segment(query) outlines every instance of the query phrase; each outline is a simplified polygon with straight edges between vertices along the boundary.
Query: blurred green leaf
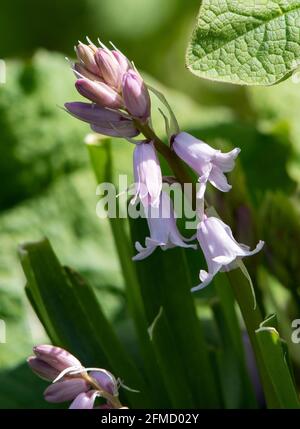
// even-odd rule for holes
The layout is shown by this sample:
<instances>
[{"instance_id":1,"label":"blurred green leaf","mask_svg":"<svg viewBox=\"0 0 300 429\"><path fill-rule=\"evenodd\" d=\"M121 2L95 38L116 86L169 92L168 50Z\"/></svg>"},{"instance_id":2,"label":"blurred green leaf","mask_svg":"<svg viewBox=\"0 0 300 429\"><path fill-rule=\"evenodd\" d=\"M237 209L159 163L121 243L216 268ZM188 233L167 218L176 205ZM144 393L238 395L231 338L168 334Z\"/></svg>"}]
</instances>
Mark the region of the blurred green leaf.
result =
<instances>
[{"instance_id":1,"label":"blurred green leaf","mask_svg":"<svg viewBox=\"0 0 300 429\"><path fill-rule=\"evenodd\" d=\"M260 230L266 242L266 262L269 268L282 284L290 290L294 299L295 304L300 308L299 275L299 266L300 254L298 245L300 238L300 230L299 205L297 200L291 199L281 193L269 193L266 197L260 213Z\"/></svg>"},{"instance_id":2,"label":"blurred green leaf","mask_svg":"<svg viewBox=\"0 0 300 429\"><path fill-rule=\"evenodd\" d=\"M289 157L288 172L294 180L300 181L300 129L298 113L300 108L300 96L298 72L295 79L293 78L281 83L275 87L259 88L252 87L247 89L247 96L250 107L255 116L258 127L263 131L277 136L281 141L286 143Z\"/></svg>"},{"instance_id":3,"label":"blurred green leaf","mask_svg":"<svg viewBox=\"0 0 300 429\"><path fill-rule=\"evenodd\" d=\"M42 192L53 182L55 178L73 171L87 164L87 158L83 148L80 144L84 136L84 127L79 121L75 122L58 107L75 94L73 86L73 76L66 62L61 55L39 51L28 62L16 61L7 61L7 83L0 86L0 117L1 139L1 153L0 166L2 173L2 186L0 192L0 209L10 207L26 198L31 197Z\"/></svg>"},{"instance_id":4,"label":"blurred green leaf","mask_svg":"<svg viewBox=\"0 0 300 429\"><path fill-rule=\"evenodd\" d=\"M217 0L202 0L196 26L187 53L187 66L197 76L219 81L231 82L236 84L259 85L271 85L281 80L297 68L300 58L300 47L298 35L298 29L300 17L300 2L296 0L289 2L278 0L257 3L255 0L251 0L238 2L234 0L221 1Z\"/></svg>"}]
</instances>

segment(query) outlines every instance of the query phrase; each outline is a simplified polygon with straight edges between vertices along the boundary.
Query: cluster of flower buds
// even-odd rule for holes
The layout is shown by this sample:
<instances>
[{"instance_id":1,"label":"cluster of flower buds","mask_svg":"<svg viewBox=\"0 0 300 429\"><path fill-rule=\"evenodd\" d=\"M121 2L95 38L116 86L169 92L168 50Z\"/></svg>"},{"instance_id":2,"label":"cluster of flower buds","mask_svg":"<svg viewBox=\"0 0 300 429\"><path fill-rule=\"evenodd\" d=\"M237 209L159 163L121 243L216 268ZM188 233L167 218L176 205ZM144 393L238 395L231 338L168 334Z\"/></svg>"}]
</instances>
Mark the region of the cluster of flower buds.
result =
<instances>
[{"instance_id":1,"label":"cluster of flower buds","mask_svg":"<svg viewBox=\"0 0 300 429\"><path fill-rule=\"evenodd\" d=\"M76 87L79 93L94 103L65 103L66 108L74 117L89 123L94 131L106 135L130 139L140 133L138 124L150 124L150 98L148 90L140 75L126 57L116 49L110 50L103 46L99 48L91 43L87 45L81 43L75 48L79 62L74 65L74 71L77 78ZM196 235L192 239L197 238L206 259L208 271L200 270L201 284L191 290L195 291L207 286L218 272L232 269L238 266L238 260L258 252L264 244L261 240L254 250L243 244L238 243L234 238L231 229L216 217L207 215L204 210L204 196L208 182L223 193L232 190L225 174L233 170L240 149L236 148L226 154L184 132L176 132L170 139L171 150L198 175L198 185L197 199L200 203L197 215L199 221ZM138 253L133 259L141 260L152 254L157 247L165 250L176 246L198 248L193 244L186 244L191 240L183 237L177 228L176 217L171 199L163 189L163 178L155 147L155 141L145 140L133 141L135 145L133 160L133 166L135 181L135 196L132 201L134 204L137 200L143 205L151 237L146 238L144 248L138 241L135 245Z\"/></svg>"},{"instance_id":2,"label":"cluster of flower buds","mask_svg":"<svg viewBox=\"0 0 300 429\"><path fill-rule=\"evenodd\" d=\"M89 103L77 102L66 103L65 107L67 111L77 118L90 124L93 131L107 136L130 138L137 136L139 131L135 124L145 123L149 120L151 109L150 96L147 87L142 78L131 62L117 49L109 49L103 45L98 47L89 41L89 44L79 43L75 48L78 61L72 66L77 79L75 85L78 92L90 101Z\"/></svg>"},{"instance_id":3,"label":"cluster of flower buds","mask_svg":"<svg viewBox=\"0 0 300 429\"><path fill-rule=\"evenodd\" d=\"M70 409L87 409L100 408L105 409L120 408L124 408L119 401L118 394L120 383L111 373L103 369L97 368L84 368L78 359L64 349L50 345L40 345L33 348L34 356L28 357L28 363L33 372L43 379L52 383L44 392L45 400L52 403L57 403L71 401ZM102 398L106 402L95 406L96 397Z\"/></svg>"}]
</instances>

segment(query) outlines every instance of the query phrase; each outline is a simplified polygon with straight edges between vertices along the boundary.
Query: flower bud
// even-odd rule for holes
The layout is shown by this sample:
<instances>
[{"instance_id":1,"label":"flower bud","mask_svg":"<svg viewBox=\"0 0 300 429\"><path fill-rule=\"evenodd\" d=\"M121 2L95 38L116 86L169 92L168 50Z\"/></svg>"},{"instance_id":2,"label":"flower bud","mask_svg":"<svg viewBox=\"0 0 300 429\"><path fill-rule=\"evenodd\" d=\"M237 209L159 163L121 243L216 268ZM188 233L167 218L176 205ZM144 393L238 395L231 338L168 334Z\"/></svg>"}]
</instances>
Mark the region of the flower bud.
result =
<instances>
[{"instance_id":1,"label":"flower bud","mask_svg":"<svg viewBox=\"0 0 300 429\"><path fill-rule=\"evenodd\" d=\"M96 75L100 76L100 73L97 64L95 60L95 54L94 50L92 46L89 46L80 42L78 46L75 49L77 56L79 61L84 64L85 68L92 73Z\"/></svg>"},{"instance_id":2,"label":"flower bud","mask_svg":"<svg viewBox=\"0 0 300 429\"><path fill-rule=\"evenodd\" d=\"M118 394L118 385L117 381L113 375L108 371L104 370L99 370L101 371L91 371L89 375L96 381L103 390L111 394L112 395L117 396Z\"/></svg>"},{"instance_id":3,"label":"flower bud","mask_svg":"<svg viewBox=\"0 0 300 429\"><path fill-rule=\"evenodd\" d=\"M124 55L119 51L115 50L111 50L112 53L118 62L119 64L122 75L123 78L123 76L128 70L132 68L131 64L125 55Z\"/></svg>"},{"instance_id":4,"label":"flower bud","mask_svg":"<svg viewBox=\"0 0 300 429\"><path fill-rule=\"evenodd\" d=\"M87 70L85 66L79 63L75 63L74 66L73 70L76 78L78 79L84 77L93 81L103 82L103 80L100 76L93 73L88 70Z\"/></svg>"},{"instance_id":5,"label":"flower bud","mask_svg":"<svg viewBox=\"0 0 300 429\"><path fill-rule=\"evenodd\" d=\"M114 55L110 50L101 48L102 49L98 49L95 55L95 59L101 74L106 84L115 88L118 92L121 90L121 86L123 74L118 61Z\"/></svg>"},{"instance_id":6,"label":"flower bud","mask_svg":"<svg viewBox=\"0 0 300 429\"><path fill-rule=\"evenodd\" d=\"M78 79L75 84L77 90L81 95L98 104L101 106L106 107L113 108L117 109L122 107L122 99L118 93L105 84L101 82L94 82L87 79Z\"/></svg>"},{"instance_id":7,"label":"flower bud","mask_svg":"<svg viewBox=\"0 0 300 429\"><path fill-rule=\"evenodd\" d=\"M52 381L59 375L60 371L59 371L47 363L40 359L34 356L32 356L27 359L28 364L33 372L43 379L48 381Z\"/></svg>"},{"instance_id":8,"label":"flower bud","mask_svg":"<svg viewBox=\"0 0 300 429\"><path fill-rule=\"evenodd\" d=\"M123 77L122 85L124 102L127 109L131 115L144 121L145 121L149 118L151 105L149 92L143 80L138 73L133 70L129 70Z\"/></svg>"},{"instance_id":9,"label":"flower bud","mask_svg":"<svg viewBox=\"0 0 300 429\"><path fill-rule=\"evenodd\" d=\"M88 391L90 387L88 383L84 379L80 378L72 378L74 379L69 379L52 384L46 389L44 393L44 397L48 402L57 403L68 401L72 400L77 397L80 393Z\"/></svg>"},{"instance_id":10,"label":"flower bud","mask_svg":"<svg viewBox=\"0 0 300 429\"><path fill-rule=\"evenodd\" d=\"M98 394L98 392L94 390L90 390L92 391L80 393L74 400L71 404L69 408L70 409L93 409L94 403L96 398Z\"/></svg>"},{"instance_id":11,"label":"flower bud","mask_svg":"<svg viewBox=\"0 0 300 429\"><path fill-rule=\"evenodd\" d=\"M132 120L126 118L119 112L109 110L95 104L76 102L65 103L65 107L70 114L79 119L90 124L92 129L96 132L105 135L116 137L133 137L138 136L139 132L134 125Z\"/></svg>"},{"instance_id":12,"label":"flower bud","mask_svg":"<svg viewBox=\"0 0 300 429\"><path fill-rule=\"evenodd\" d=\"M67 368L75 366L76 367L81 367L81 364L79 360L71 354L65 350L59 347L55 347L51 345L41 345L40 346L36 346L33 350L35 354L38 358L51 366L55 369L60 372Z\"/></svg>"}]
</instances>

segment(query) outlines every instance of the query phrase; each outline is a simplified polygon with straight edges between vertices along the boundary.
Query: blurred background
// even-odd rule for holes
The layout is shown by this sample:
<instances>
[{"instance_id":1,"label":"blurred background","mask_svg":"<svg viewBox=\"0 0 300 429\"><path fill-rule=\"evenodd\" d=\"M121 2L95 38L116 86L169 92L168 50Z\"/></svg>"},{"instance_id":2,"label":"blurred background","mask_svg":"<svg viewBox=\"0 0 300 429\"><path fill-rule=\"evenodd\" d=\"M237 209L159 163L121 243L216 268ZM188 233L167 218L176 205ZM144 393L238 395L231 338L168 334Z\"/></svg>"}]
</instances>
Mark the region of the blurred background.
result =
<instances>
[{"instance_id":1,"label":"blurred background","mask_svg":"<svg viewBox=\"0 0 300 429\"><path fill-rule=\"evenodd\" d=\"M61 260L85 275L95 288L107 314L123 333L131 332L127 322L122 280L108 223L96 217L96 183L90 168L88 155L83 143L89 127L68 116L60 107L66 102L80 99L74 88L74 78L65 57L74 58L73 46L88 35L95 43L98 37L105 43L111 41L131 59L153 85L164 91L175 111L182 127L219 148L241 147L242 151L238 165L230 180L234 185L233 192L224 197L211 192L210 198L240 240L252 245L261 237L267 244L262 260L255 258L247 265L254 279L260 304L265 314L276 311L279 316L281 334L290 345L296 370L300 362L297 346L291 342L291 319L300 318L300 248L299 186L300 176L300 85L289 80L270 88L248 88L214 83L198 79L185 69L185 50L199 7L199 0L51 0L2 0L0 19L0 58L6 61L6 84L0 84L0 319L5 320L7 342L0 345L0 407L46 407L41 395L43 386L27 370L24 360L31 352L33 344L45 341L46 336L24 295L24 278L18 259L18 244L48 236ZM131 172L131 146L125 142L114 142L115 174ZM155 127L162 133L163 125L156 111Z\"/></svg>"}]
</instances>

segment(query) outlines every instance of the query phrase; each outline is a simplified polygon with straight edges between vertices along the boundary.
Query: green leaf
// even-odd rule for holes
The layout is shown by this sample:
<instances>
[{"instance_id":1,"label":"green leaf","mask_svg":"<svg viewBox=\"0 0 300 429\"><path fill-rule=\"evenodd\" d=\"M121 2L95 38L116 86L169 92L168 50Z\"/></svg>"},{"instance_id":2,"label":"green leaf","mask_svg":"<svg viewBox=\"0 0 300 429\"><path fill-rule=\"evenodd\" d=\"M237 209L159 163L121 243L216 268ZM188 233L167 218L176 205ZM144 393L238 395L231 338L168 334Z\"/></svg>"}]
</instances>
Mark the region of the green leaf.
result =
<instances>
[{"instance_id":1,"label":"green leaf","mask_svg":"<svg viewBox=\"0 0 300 429\"><path fill-rule=\"evenodd\" d=\"M281 339L277 330L273 327L269 326L271 322L270 320L265 324L261 324L261 326L256 332L256 336L259 348L265 363L265 367L273 386L278 402L278 407L285 409L296 408L300 408L299 398L295 388L293 378L290 372L289 361L287 355L287 350L284 343Z\"/></svg>"},{"instance_id":2,"label":"green leaf","mask_svg":"<svg viewBox=\"0 0 300 429\"><path fill-rule=\"evenodd\" d=\"M153 343L159 365L163 374L171 399L173 408L194 408L194 402L191 390L189 388L182 360L178 350L178 348L173 336L174 328L168 324L168 320L164 313L163 308L161 308L153 323L149 329L150 336Z\"/></svg>"},{"instance_id":3,"label":"green leaf","mask_svg":"<svg viewBox=\"0 0 300 429\"><path fill-rule=\"evenodd\" d=\"M92 366L103 367L113 372L117 377L121 377L128 385L142 392L141 394L125 393L137 407L147 401L147 387L142 377L129 356L117 338L111 326L106 319L92 289L79 275L69 268L63 268L59 263L47 239L36 243L28 243L20 246L20 257L27 280L27 287L30 292L30 297L42 321L54 344L65 348L79 358L85 366Z\"/></svg>"},{"instance_id":4,"label":"green leaf","mask_svg":"<svg viewBox=\"0 0 300 429\"><path fill-rule=\"evenodd\" d=\"M158 248L153 254L144 260L135 262L140 283L148 321L152 323L161 306L164 310L164 316L172 329L171 333L173 337L180 356L188 384L193 394L196 407L219 407L219 395L216 389L216 382L209 356L207 343L204 338L203 327L197 317L193 297L190 290L192 286L186 258L195 250L185 251L180 248L171 249L165 252ZM138 218L130 221L133 244L137 241L143 243L149 232L145 219Z\"/></svg>"},{"instance_id":5,"label":"green leaf","mask_svg":"<svg viewBox=\"0 0 300 429\"><path fill-rule=\"evenodd\" d=\"M300 0L275 0L258 2L254 0L202 0L196 26L187 53L187 65L190 70L199 77L238 84L251 85L272 85L287 77L293 70L297 68L300 61L299 25L300 21Z\"/></svg>"}]
</instances>

